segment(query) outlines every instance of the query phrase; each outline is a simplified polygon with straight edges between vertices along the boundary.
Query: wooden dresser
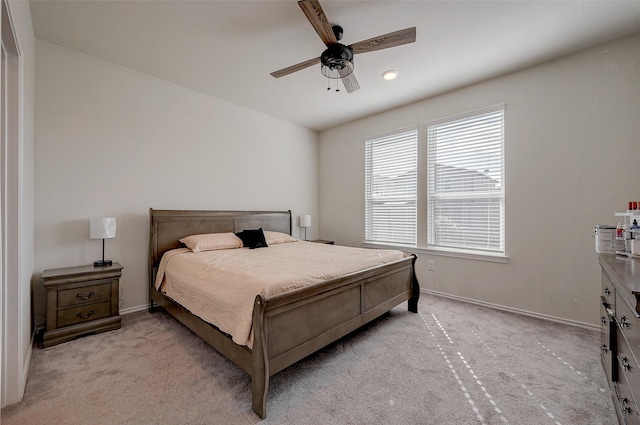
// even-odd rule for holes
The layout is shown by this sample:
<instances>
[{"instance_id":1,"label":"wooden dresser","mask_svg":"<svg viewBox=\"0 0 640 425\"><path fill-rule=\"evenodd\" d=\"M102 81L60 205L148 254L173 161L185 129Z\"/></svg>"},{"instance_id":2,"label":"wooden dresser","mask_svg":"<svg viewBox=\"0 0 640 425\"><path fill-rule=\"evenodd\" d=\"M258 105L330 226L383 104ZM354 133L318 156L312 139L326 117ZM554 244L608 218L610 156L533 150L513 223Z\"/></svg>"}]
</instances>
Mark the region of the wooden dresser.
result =
<instances>
[{"instance_id":1,"label":"wooden dresser","mask_svg":"<svg viewBox=\"0 0 640 425\"><path fill-rule=\"evenodd\" d=\"M117 329L121 328L121 319L119 315L119 280L123 266L114 261L113 265L101 267L85 266L46 270L41 274L47 294L47 317L43 343L44 347L50 346L71 340L79 336Z\"/></svg>"},{"instance_id":2,"label":"wooden dresser","mask_svg":"<svg viewBox=\"0 0 640 425\"><path fill-rule=\"evenodd\" d=\"M613 400L620 424L633 425L640 425L640 269L640 259L631 258L612 254L599 254L599 260L602 271L601 318L601 359L612 392Z\"/></svg>"}]
</instances>

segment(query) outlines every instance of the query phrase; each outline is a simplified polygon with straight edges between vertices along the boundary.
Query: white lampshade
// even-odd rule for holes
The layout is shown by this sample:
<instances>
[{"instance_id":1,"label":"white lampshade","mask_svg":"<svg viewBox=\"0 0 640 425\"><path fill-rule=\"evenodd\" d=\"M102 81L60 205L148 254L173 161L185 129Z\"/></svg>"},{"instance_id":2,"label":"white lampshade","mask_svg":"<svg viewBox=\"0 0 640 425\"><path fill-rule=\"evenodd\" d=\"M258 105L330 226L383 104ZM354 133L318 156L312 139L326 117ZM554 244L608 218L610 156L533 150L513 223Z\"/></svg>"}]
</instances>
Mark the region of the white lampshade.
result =
<instances>
[{"instance_id":1,"label":"white lampshade","mask_svg":"<svg viewBox=\"0 0 640 425\"><path fill-rule=\"evenodd\" d=\"M90 239L99 239L114 238L116 235L116 217L107 217L103 218L90 218Z\"/></svg>"},{"instance_id":2,"label":"white lampshade","mask_svg":"<svg viewBox=\"0 0 640 425\"><path fill-rule=\"evenodd\" d=\"M300 217L300 227L311 227L311 215L303 215L301 216Z\"/></svg>"}]
</instances>

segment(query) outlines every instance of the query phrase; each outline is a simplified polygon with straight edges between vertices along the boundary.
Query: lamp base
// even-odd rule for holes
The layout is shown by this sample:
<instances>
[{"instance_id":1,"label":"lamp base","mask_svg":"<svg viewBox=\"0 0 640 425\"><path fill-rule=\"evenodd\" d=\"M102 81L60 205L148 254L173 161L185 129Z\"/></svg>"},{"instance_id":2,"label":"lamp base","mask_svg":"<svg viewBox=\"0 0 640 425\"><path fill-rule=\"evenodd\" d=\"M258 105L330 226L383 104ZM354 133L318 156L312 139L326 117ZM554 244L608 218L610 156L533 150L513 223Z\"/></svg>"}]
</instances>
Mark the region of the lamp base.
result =
<instances>
[{"instance_id":1,"label":"lamp base","mask_svg":"<svg viewBox=\"0 0 640 425\"><path fill-rule=\"evenodd\" d=\"M114 263L110 260L98 260L93 262L94 267L99 267L110 266Z\"/></svg>"}]
</instances>

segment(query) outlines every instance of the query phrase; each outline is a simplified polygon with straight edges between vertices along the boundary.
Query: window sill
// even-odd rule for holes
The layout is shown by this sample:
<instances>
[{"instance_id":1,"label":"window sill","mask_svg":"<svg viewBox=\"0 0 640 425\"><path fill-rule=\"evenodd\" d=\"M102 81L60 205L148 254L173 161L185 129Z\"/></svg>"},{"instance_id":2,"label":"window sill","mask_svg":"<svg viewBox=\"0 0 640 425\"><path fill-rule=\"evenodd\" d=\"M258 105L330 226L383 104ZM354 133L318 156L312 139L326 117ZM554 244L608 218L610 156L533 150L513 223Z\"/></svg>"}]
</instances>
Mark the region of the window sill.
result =
<instances>
[{"instance_id":1,"label":"window sill","mask_svg":"<svg viewBox=\"0 0 640 425\"><path fill-rule=\"evenodd\" d=\"M363 241L362 246L366 248L389 249L394 249L411 253L432 255L483 261L501 263L507 263L509 259L508 256L500 254L480 253L472 251L437 249L412 246L378 243Z\"/></svg>"}]
</instances>

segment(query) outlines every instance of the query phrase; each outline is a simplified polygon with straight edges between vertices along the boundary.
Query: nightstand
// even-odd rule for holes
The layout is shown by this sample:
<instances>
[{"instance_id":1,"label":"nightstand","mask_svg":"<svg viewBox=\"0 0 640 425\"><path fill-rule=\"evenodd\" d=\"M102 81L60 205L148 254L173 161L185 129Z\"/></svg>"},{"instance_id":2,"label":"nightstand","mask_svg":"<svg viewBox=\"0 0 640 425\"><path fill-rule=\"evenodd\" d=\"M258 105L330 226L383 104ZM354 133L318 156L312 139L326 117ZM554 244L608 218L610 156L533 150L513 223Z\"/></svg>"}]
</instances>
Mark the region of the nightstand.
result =
<instances>
[{"instance_id":1,"label":"nightstand","mask_svg":"<svg viewBox=\"0 0 640 425\"><path fill-rule=\"evenodd\" d=\"M333 245L334 243L334 241L330 240L325 240L319 239L317 240L311 240L308 242L321 243L325 244L329 244Z\"/></svg>"},{"instance_id":2,"label":"nightstand","mask_svg":"<svg viewBox=\"0 0 640 425\"><path fill-rule=\"evenodd\" d=\"M119 280L123 266L115 262L110 266L99 267L85 266L45 270L42 276L47 294L47 309L46 330L44 335L43 346L47 347L71 340L83 335L108 331L121 328L121 319L119 315Z\"/></svg>"}]
</instances>

